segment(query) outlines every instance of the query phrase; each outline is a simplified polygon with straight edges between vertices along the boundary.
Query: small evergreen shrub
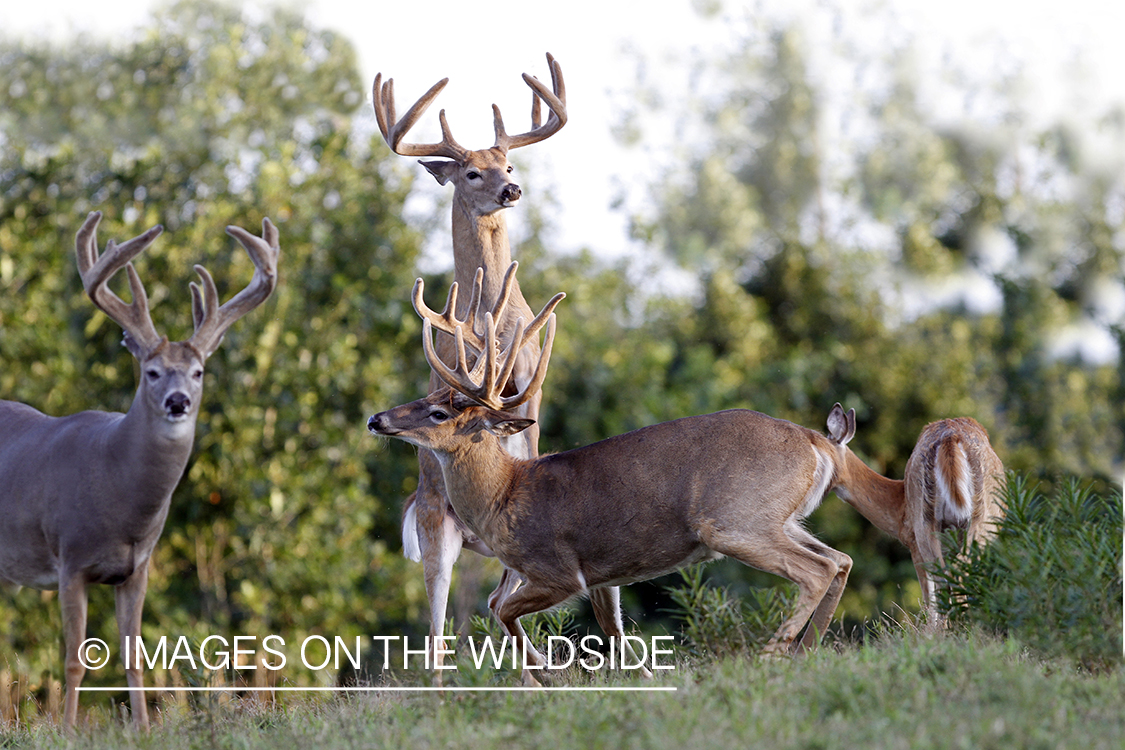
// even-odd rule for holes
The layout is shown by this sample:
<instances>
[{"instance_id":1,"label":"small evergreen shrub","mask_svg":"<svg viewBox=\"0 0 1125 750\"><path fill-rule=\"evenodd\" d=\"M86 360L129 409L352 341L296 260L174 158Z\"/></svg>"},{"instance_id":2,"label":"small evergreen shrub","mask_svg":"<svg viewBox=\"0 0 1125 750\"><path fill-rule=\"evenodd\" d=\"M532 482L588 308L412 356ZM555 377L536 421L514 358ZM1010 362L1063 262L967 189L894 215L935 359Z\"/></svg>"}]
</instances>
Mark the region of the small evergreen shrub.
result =
<instances>
[{"instance_id":1,"label":"small evergreen shrub","mask_svg":"<svg viewBox=\"0 0 1125 750\"><path fill-rule=\"evenodd\" d=\"M683 646L696 655L710 654L723 655L759 649L764 646L791 611L795 598L791 587L767 588L752 588L746 600L733 596L725 589L708 585L704 578L702 565L695 565L681 571L684 585L667 589L676 606L670 613L682 623Z\"/></svg>"},{"instance_id":2,"label":"small evergreen shrub","mask_svg":"<svg viewBox=\"0 0 1125 750\"><path fill-rule=\"evenodd\" d=\"M955 534L946 535L946 566L938 572L949 582L947 587L939 588L939 607L952 623L979 624L995 632L1013 637L1044 656L1067 658L1090 670L1103 670L1122 664L1122 554L1123 534L1121 492L1099 497L1073 480L1062 483L1053 498L1048 498L1025 478L1009 472L1006 494L1007 513L995 538L985 546L974 544L959 555Z\"/></svg>"}]
</instances>

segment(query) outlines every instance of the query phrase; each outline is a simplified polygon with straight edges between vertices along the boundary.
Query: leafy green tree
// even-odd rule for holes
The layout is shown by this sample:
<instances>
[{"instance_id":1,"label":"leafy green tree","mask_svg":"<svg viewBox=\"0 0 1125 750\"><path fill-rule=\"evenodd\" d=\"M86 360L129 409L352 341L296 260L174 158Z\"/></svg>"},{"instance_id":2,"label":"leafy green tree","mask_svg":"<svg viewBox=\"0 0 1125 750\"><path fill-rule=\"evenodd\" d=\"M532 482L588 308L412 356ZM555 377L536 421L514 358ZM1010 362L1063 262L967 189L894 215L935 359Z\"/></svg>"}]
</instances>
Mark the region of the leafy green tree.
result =
<instances>
[{"instance_id":1,"label":"leafy green tree","mask_svg":"<svg viewBox=\"0 0 1125 750\"><path fill-rule=\"evenodd\" d=\"M1065 474L1092 476L1107 484L1119 481L1123 443L1117 366L1064 353L1068 335L1121 325L1105 301L1125 290L1125 256L1120 242L1125 184L1114 167L1125 143L1118 114L1082 121L1095 140L1065 126L1032 131L1018 103L1002 86L985 90L998 114L993 123L951 126L927 114L899 40L885 45L849 44L843 29L828 54L834 64L875 75L890 85L833 97L810 68L808 44L799 25L761 14L751 19L719 14L725 28L742 30L730 53L702 53L689 65L707 85L685 102L679 125L693 145L651 184L650 210L635 217L635 236L699 279L698 290L678 321L647 322L664 346L671 345L670 369L692 362L690 379L665 381L669 403L685 388L709 408L748 406L816 428L836 399L858 409L859 429L854 447L876 470L899 477L922 426L936 418L972 415L987 425L1007 466L1049 479ZM917 591L904 551L869 528L846 507L827 502L809 524L857 560L843 607L851 615L872 616L898 600L911 607ZM668 101L641 91L638 101ZM1095 159L1095 145L1112 144ZM729 584L725 568L715 577Z\"/></svg>"},{"instance_id":2,"label":"leafy green tree","mask_svg":"<svg viewBox=\"0 0 1125 750\"><path fill-rule=\"evenodd\" d=\"M421 238L400 217L411 184L393 170L385 148L354 116L363 99L354 51L345 40L284 9L254 20L225 4L192 2L171 6L127 44L107 45L76 40L64 47L0 40L0 90L8 92L0 119L0 394L57 415L89 408L127 410L135 382L119 329L86 300L74 266L73 235L89 210L104 211L100 242L133 236L159 222L168 230L138 262L158 329L177 339L190 333L188 282L193 262L208 266L224 300L247 283L253 268L222 228L233 223L254 231L267 215L281 230L280 285L270 301L234 326L209 364L195 450L155 554L144 625L145 637L280 634L292 648L308 634L351 636L392 631L420 619L425 602L419 574L398 555L398 505L413 487L413 457L388 457L365 431L365 419L378 408L410 398L425 379L408 295ZM19 659L25 672L58 669L58 605L44 606L33 591L0 602L3 660ZM110 591L96 591L91 604L91 632L115 643ZM284 677L308 680L293 657Z\"/></svg>"}]
</instances>

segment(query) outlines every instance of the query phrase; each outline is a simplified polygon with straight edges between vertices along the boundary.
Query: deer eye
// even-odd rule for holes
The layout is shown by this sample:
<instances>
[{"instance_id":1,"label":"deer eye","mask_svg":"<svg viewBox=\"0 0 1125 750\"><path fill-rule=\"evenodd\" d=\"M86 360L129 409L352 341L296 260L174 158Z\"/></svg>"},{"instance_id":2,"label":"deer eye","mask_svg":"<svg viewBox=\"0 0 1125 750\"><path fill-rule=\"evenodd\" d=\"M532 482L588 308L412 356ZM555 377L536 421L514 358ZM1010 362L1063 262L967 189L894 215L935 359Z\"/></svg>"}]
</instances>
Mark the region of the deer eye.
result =
<instances>
[{"instance_id":1,"label":"deer eye","mask_svg":"<svg viewBox=\"0 0 1125 750\"><path fill-rule=\"evenodd\" d=\"M203 374L203 369L197 369L192 371L191 376L194 380L198 380L202 378Z\"/></svg>"},{"instance_id":2,"label":"deer eye","mask_svg":"<svg viewBox=\"0 0 1125 750\"><path fill-rule=\"evenodd\" d=\"M159 378L161 374L159 370L155 369L148 369L145 374L149 378L154 380Z\"/></svg>"},{"instance_id":3,"label":"deer eye","mask_svg":"<svg viewBox=\"0 0 1125 750\"><path fill-rule=\"evenodd\" d=\"M471 171L466 174L467 179L471 180L475 180L480 178L480 174L475 171Z\"/></svg>"},{"instance_id":4,"label":"deer eye","mask_svg":"<svg viewBox=\"0 0 1125 750\"><path fill-rule=\"evenodd\" d=\"M448 414L444 411L439 409L431 412L430 416L431 420L437 423L441 422L446 421L450 418Z\"/></svg>"},{"instance_id":5,"label":"deer eye","mask_svg":"<svg viewBox=\"0 0 1125 750\"><path fill-rule=\"evenodd\" d=\"M508 165L506 169L506 173L511 174L514 170L514 169L512 165Z\"/></svg>"}]
</instances>

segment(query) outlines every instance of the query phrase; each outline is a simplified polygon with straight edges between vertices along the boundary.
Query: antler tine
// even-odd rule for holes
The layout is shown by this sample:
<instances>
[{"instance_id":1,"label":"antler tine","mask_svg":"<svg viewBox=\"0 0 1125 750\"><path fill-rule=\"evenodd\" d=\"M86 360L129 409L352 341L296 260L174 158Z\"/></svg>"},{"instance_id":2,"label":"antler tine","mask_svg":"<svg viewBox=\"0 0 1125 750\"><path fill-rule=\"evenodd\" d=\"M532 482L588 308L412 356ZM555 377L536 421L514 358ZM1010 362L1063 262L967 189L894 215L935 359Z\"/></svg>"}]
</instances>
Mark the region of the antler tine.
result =
<instances>
[{"instance_id":1,"label":"antler tine","mask_svg":"<svg viewBox=\"0 0 1125 750\"><path fill-rule=\"evenodd\" d=\"M394 153L405 156L438 156L451 158L457 160L463 159L467 151L454 140L445 118L444 109L439 114L443 138L442 143L426 144L402 143L403 138L432 103L450 79L445 78L433 85L400 119L396 121L393 79L389 79L383 84L381 73L376 76L373 87L373 104L380 131Z\"/></svg>"},{"instance_id":2,"label":"antler tine","mask_svg":"<svg viewBox=\"0 0 1125 750\"><path fill-rule=\"evenodd\" d=\"M455 368L451 368L442 361L435 351L433 343L433 322L427 317L423 322L423 348L426 359L435 373L449 387L467 396L473 400L497 409L498 404L489 399L485 390L488 383L475 383L473 373L479 372L479 361L485 359L486 355L478 357L478 365L473 367L473 372L469 371L462 326L458 326L454 332L457 355Z\"/></svg>"},{"instance_id":3,"label":"antler tine","mask_svg":"<svg viewBox=\"0 0 1125 750\"><path fill-rule=\"evenodd\" d=\"M118 246L112 239L107 243L105 252L99 257L97 246L96 231L102 215L100 211L90 213L76 235L76 253L78 269L85 291L95 305L120 326L130 338L146 351L156 347L163 339L156 331L149 314L147 294L139 277L130 261L148 247L164 230L160 224ZM127 272L132 300L128 305L106 286L109 280L123 265Z\"/></svg>"},{"instance_id":4,"label":"antler tine","mask_svg":"<svg viewBox=\"0 0 1125 750\"><path fill-rule=\"evenodd\" d=\"M196 265L195 269L201 280L202 290L192 281L193 313L195 331L188 343L196 347L206 357L211 355L218 347L226 330L237 320L264 302L275 288L278 280L277 265L280 252L278 230L267 217L262 222L262 237L256 237L238 226L227 226L226 232L240 243L247 252L256 268L249 284L220 307L218 303L218 294L212 277L202 265Z\"/></svg>"},{"instance_id":5,"label":"antler tine","mask_svg":"<svg viewBox=\"0 0 1125 750\"><path fill-rule=\"evenodd\" d=\"M483 272L478 268L478 274L474 282L470 308L470 313L465 320L457 320L456 315L456 308L459 291L458 282L453 282L450 287L445 307L441 313L436 313L424 303L424 281L420 277L416 280L412 293L412 300L415 311L423 320L428 322L439 331L455 336L459 335L464 336L463 327L468 326L471 346L478 351L483 350L483 338L476 335L472 325L472 311L479 303Z\"/></svg>"},{"instance_id":6,"label":"antler tine","mask_svg":"<svg viewBox=\"0 0 1125 750\"><path fill-rule=\"evenodd\" d=\"M466 316L463 320L456 318L456 311L459 288L456 282L451 285L445 308L439 315L426 305L423 298L424 283L421 278L416 280L412 293L413 306L418 315L425 320L430 320L431 324L438 330L453 336L458 328L463 328L462 335L467 339L470 346L480 353L486 346L485 334L477 328L481 317L482 292L484 269L478 267L474 280L471 298L466 312ZM513 262L505 274L500 293L490 314L498 320L503 314L510 299L517 263Z\"/></svg>"},{"instance_id":7,"label":"antler tine","mask_svg":"<svg viewBox=\"0 0 1125 750\"><path fill-rule=\"evenodd\" d=\"M548 302L540 312L527 326L523 333L522 337L519 341L519 347L522 348L528 341L537 336L547 319L552 315L555 308L567 295L563 292L559 292L553 297Z\"/></svg>"},{"instance_id":8,"label":"antler tine","mask_svg":"<svg viewBox=\"0 0 1125 750\"><path fill-rule=\"evenodd\" d=\"M450 368L437 356L432 341L433 324L429 318L423 321L423 346L425 357L439 378L450 387L476 402L493 409L504 409L503 401L499 395L515 363L514 349L506 350L504 362L500 369L503 374L502 379L496 365L497 352L495 322L490 313L485 313L486 329L485 340L474 364L470 371L462 326L457 326L454 331L456 353L455 368ZM522 328L522 320L518 323Z\"/></svg>"},{"instance_id":9,"label":"antler tine","mask_svg":"<svg viewBox=\"0 0 1125 750\"><path fill-rule=\"evenodd\" d=\"M514 409L532 398L540 389L545 379L552 349L556 326L556 316L552 312L546 319L547 330L546 335L534 373L528 384L514 396L500 398L501 408L505 410ZM510 358L513 364L515 359L514 353ZM510 376L510 367L507 372Z\"/></svg>"},{"instance_id":10,"label":"antler tine","mask_svg":"<svg viewBox=\"0 0 1125 750\"><path fill-rule=\"evenodd\" d=\"M494 104L494 128L496 132L496 147L505 151L533 144L544 140L560 130L567 121L565 84L560 65L551 54L547 53L548 66L551 72L552 82L551 89L534 77L526 73L522 75L523 79L533 91L532 130L519 135L509 136L504 130L499 110ZM539 126L540 113L539 98L546 102L551 112L545 125Z\"/></svg>"},{"instance_id":11,"label":"antler tine","mask_svg":"<svg viewBox=\"0 0 1125 750\"><path fill-rule=\"evenodd\" d=\"M559 292L528 326L522 318L517 320L515 335L507 348L498 355L496 322L491 312L485 312L485 339L473 367L469 369L463 328L460 324L454 328L456 355L455 368L450 368L437 356L433 343L434 318L423 318L423 347L426 359L438 377L450 387L476 402L493 409L508 410L518 407L533 397L539 390L545 378L556 329L556 317L551 311L565 295ZM506 383L511 379L521 349L543 326L547 325L547 333L534 373L526 386L513 396L503 397L501 393Z\"/></svg>"}]
</instances>

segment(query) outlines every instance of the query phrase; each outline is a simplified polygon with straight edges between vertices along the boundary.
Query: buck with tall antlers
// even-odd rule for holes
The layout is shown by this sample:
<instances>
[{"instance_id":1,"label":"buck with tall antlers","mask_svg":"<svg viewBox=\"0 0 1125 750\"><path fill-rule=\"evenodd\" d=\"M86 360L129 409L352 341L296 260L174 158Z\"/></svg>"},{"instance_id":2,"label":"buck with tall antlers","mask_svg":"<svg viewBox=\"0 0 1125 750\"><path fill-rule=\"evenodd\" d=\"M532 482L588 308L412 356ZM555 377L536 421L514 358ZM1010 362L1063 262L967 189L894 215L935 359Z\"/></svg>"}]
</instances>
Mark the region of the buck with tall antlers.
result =
<instances>
[{"instance_id":1,"label":"buck with tall antlers","mask_svg":"<svg viewBox=\"0 0 1125 750\"><path fill-rule=\"evenodd\" d=\"M954 418L931 423L923 430L906 466L904 481L884 480L877 492L849 493L846 487L837 489L837 494L877 527L900 540L910 551L922 591L922 605L933 623L937 624L936 594L933 568L943 563L940 534L951 527L966 530L966 542L987 542L995 533L995 524L1004 512L1001 498L1004 466L991 447L987 431L972 418Z\"/></svg>"},{"instance_id":2,"label":"buck with tall antlers","mask_svg":"<svg viewBox=\"0 0 1125 750\"><path fill-rule=\"evenodd\" d=\"M521 187L512 180L513 168L507 157L510 150L541 142L558 132L567 122L565 85L560 64L547 54L552 83L550 88L525 72L523 79L532 90L532 129L519 135L508 135L499 108L493 104L494 146L472 151L454 141L443 109L439 114L442 142L426 144L404 142L404 138L449 81L447 77L430 88L400 119L396 119L393 80L376 76L373 88L373 104L380 131L393 152L405 156L442 158L420 162L441 185L453 184L452 228L455 282L464 290L475 284L474 273L483 268L478 299L486 309L494 309L500 344L511 342L517 318L530 319L532 312L513 276L506 273L512 263L509 241L503 209L514 206L521 197ZM439 465L427 450L419 453L420 473L417 491L406 501L403 519L404 555L423 563L427 594L430 604L431 636L441 637L444 628L453 567L463 546L491 557L488 547L466 529L449 507ZM529 341L515 361L507 387L511 390L526 386L538 355L538 342ZM522 434L503 441L505 446L515 457L532 458L538 455L538 427L533 425ZM440 326L437 348L447 360L454 356L452 329ZM520 406L522 415L536 420L542 395L537 391ZM463 320L474 308L452 297L450 313ZM605 604L613 613L598 612L598 617L617 617L616 592L607 592ZM516 583L506 571L493 599ZM442 684L441 651L435 653L435 683ZM546 102L551 114L542 123L540 101ZM430 391L440 388L440 381L431 375ZM502 296L507 298L506 307L498 305Z\"/></svg>"},{"instance_id":3,"label":"buck with tall antlers","mask_svg":"<svg viewBox=\"0 0 1125 750\"><path fill-rule=\"evenodd\" d=\"M536 392L545 377L555 330L554 314L546 320L547 334L532 378L517 394L505 395L500 388L522 341L541 325L550 305L499 354L491 315L486 315L485 345L471 368L461 335L457 335L455 366L450 367L435 353L430 319L423 323L423 344L428 362L447 387L426 397L372 416L367 425L373 434L397 438L433 452L441 466L450 500L458 515L507 566L521 574L527 583L493 601L493 611L507 634L523 647L519 618L557 605L573 597L661 575L681 567L726 555L793 581L801 589L795 611L776 633L767 649L786 653L815 645L835 612L853 561L815 538L800 525L831 489L845 487L854 495L883 492L890 481L870 470L845 447L855 432L854 410L845 413L838 403L828 417L829 436L749 410L731 410L654 425L584 447L531 460L513 457L502 449L500 440L530 428L533 421L512 411ZM524 670L524 683L538 684L530 672ZM799 643L795 639L811 617L809 628ZM528 653L534 663L541 666L538 653Z\"/></svg>"},{"instance_id":4,"label":"buck with tall antlers","mask_svg":"<svg viewBox=\"0 0 1125 750\"><path fill-rule=\"evenodd\" d=\"M41 589L58 589L64 630L66 691L62 724L69 729L77 722L78 689L86 670L78 649L86 636L88 585L107 584L115 587L116 614L122 650L139 638L150 558L168 515L171 496L183 473L192 450L206 359L216 350L229 326L267 299L277 284L278 230L265 218L261 239L234 225L226 229L246 250L256 267L250 284L221 307L212 275L196 264L202 285L191 284L195 333L185 342L171 342L157 332L150 317L146 292L131 261L162 233L160 225L118 246L111 240L100 258L95 234L102 213L92 212L76 235L77 262L84 288L95 305L124 329L124 344L140 364L140 383L128 413L86 411L63 417L49 417L22 403L0 400L0 580ZM134 661L126 670L135 725L147 728L148 717L141 669ZM127 305L106 284L122 266L127 270L132 299Z\"/></svg>"}]
</instances>

